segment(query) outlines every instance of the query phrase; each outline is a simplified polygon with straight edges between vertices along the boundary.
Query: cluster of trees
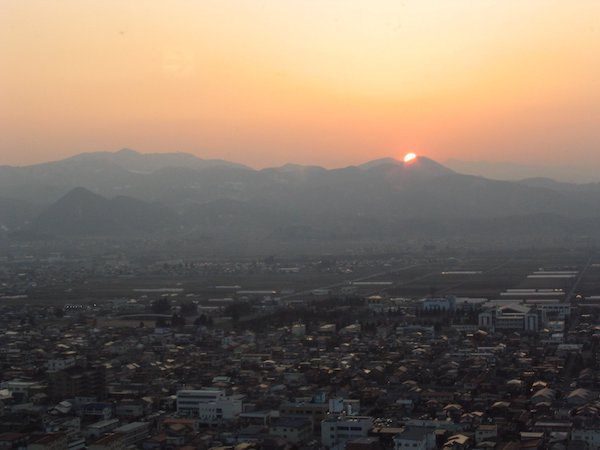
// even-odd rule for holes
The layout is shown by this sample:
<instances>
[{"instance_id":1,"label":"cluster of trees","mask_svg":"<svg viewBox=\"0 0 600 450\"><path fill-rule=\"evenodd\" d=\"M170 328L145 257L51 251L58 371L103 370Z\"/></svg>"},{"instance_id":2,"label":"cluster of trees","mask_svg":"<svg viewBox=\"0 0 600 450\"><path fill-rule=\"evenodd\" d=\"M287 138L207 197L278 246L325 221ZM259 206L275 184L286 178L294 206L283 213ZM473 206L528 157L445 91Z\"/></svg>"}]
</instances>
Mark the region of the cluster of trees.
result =
<instances>
[{"instance_id":1,"label":"cluster of trees","mask_svg":"<svg viewBox=\"0 0 600 450\"><path fill-rule=\"evenodd\" d=\"M209 327L213 325L213 321L212 317L202 314L196 318L194 322L195 327L196 326L209 326Z\"/></svg>"},{"instance_id":2,"label":"cluster of trees","mask_svg":"<svg viewBox=\"0 0 600 450\"><path fill-rule=\"evenodd\" d=\"M231 304L226 307L224 311L224 315L231 317L233 323L236 324L238 323L240 318L244 316L250 315L253 311L252 307L249 303L245 302L239 302L239 301Z\"/></svg>"}]
</instances>

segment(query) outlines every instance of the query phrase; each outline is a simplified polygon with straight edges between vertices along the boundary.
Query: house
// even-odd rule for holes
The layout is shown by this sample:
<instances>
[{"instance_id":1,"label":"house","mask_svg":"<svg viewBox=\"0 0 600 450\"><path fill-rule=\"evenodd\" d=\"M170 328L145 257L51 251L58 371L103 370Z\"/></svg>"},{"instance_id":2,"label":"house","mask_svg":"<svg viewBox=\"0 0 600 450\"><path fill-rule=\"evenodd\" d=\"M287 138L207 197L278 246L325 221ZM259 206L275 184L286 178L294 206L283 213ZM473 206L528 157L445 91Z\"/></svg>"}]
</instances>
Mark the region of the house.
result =
<instances>
[{"instance_id":1,"label":"house","mask_svg":"<svg viewBox=\"0 0 600 450\"><path fill-rule=\"evenodd\" d=\"M49 433L43 436L32 441L27 447L28 450L63 450L67 449L68 443L68 438L66 433L59 432L61 433Z\"/></svg>"},{"instance_id":2,"label":"house","mask_svg":"<svg viewBox=\"0 0 600 450\"><path fill-rule=\"evenodd\" d=\"M123 434L123 438L125 446L133 445L144 440L147 436L149 432L149 422L133 422L114 429L115 433Z\"/></svg>"},{"instance_id":3,"label":"house","mask_svg":"<svg viewBox=\"0 0 600 450\"><path fill-rule=\"evenodd\" d=\"M498 429L497 425L493 424L482 424L477 427L475 431L475 442L478 444L485 441L496 441L498 433Z\"/></svg>"},{"instance_id":4,"label":"house","mask_svg":"<svg viewBox=\"0 0 600 450\"><path fill-rule=\"evenodd\" d=\"M436 440L435 429L422 427L406 427L403 431L394 437L394 450L432 450L436 448Z\"/></svg>"},{"instance_id":5,"label":"house","mask_svg":"<svg viewBox=\"0 0 600 450\"><path fill-rule=\"evenodd\" d=\"M94 442L88 446L88 450L125 450L126 446L125 441L125 435L121 433L112 433L104 436L98 440Z\"/></svg>"}]
</instances>

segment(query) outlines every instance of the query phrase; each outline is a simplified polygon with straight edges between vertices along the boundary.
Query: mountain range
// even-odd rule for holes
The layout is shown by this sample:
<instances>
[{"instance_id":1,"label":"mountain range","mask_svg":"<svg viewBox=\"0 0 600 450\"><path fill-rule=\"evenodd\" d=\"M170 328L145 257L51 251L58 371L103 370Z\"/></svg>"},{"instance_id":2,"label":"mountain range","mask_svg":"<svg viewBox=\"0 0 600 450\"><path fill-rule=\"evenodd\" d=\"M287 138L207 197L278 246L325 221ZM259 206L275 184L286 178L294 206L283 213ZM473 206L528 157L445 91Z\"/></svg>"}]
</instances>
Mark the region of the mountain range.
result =
<instances>
[{"instance_id":1,"label":"mountain range","mask_svg":"<svg viewBox=\"0 0 600 450\"><path fill-rule=\"evenodd\" d=\"M475 233L501 236L542 230L553 233L594 233L600 220L600 183L574 184L539 178L516 181L503 181L462 174L421 155L409 163L387 158L338 169L288 164L283 166L258 170L223 160L204 160L188 154L143 154L127 149L114 152L85 153L60 161L22 167L0 166L0 230L6 235L21 231L62 239L88 237L167 236L171 238L267 242L382 239L395 239L432 235L471 235Z\"/></svg>"},{"instance_id":2,"label":"mountain range","mask_svg":"<svg viewBox=\"0 0 600 450\"><path fill-rule=\"evenodd\" d=\"M587 166L581 162L573 161L573 164L564 164L556 166L539 164L521 164L510 162L468 161L454 159L450 159L444 162L445 166L461 173L475 175L493 179L516 181L531 178L550 178L560 182L579 183L592 183L600 180L598 170L592 166Z\"/></svg>"}]
</instances>

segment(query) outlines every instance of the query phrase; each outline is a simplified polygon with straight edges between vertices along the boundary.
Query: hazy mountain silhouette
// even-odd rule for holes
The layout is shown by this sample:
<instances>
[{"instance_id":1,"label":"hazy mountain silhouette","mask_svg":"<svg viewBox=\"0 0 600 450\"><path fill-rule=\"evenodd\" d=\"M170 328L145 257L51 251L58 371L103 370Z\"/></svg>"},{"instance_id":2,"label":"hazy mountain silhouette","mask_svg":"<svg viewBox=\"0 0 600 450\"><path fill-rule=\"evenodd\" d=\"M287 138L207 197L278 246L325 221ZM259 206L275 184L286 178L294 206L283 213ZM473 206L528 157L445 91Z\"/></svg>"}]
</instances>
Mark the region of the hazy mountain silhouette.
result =
<instances>
[{"instance_id":1,"label":"hazy mountain silhouette","mask_svg":"<svg viewBox=\"0 0 600 450\"><path fill-rule=\"evenodd\" d=\"M153 232L170 229L177 223L175 214L162 205L149 203L123 196L108 199L93 193L85 188L77 187L72 190L63 197L51 205L34 220L32 228L38 232L63 236L101 236Z\"/></svg>"},{"instance_id":2,"label":"hazy mountain silhouette","mask_svg":"<svg viewBox=\"0 0 600 450\"><path fill-rule=\"evenodd\" d=\"M180 152L172 153L149 153L143 154L130 149L122 149L116 152L97 152L80 154L70 158L68 160L79 161L87 161L110 163L132 172L151 173L161 169L177 167L182 168L202 169L223 166L227 167L246 168L248 167L240 164L222 160L212 160L199 158L192 154Z\"/></svg>"},{"instance_id":3,"label":"hazy mountain silhouette","mask_svg":"<svg viewBox=\"0 0 600 450\"><path fill-rule=\"evenodd\" d=\"M407 163L390 157L370 161L357 166L362 169L380 169L383 167L393 167L414 175L417 174L420 176L436 176L454 173L454 171L444 166L429 158L422 156L420 156L415 159Z\"/></svg>"},{"instance_id":4,"label":"hazy mountain silhouette","mask_svg":"<svg viewBox=\"0 0 600 450\"><path fill-rule=\"evenodd\" d=\"M9 231L20 227L26 224L36 216L40 212L40 208L27 202L10 198L6 198L0 197L0 231Z\"/></svg>"},{"instance_id":5,"label":"hazy mountain silhouette","mask_svg":"<svg viewBox=\"0 0 600 450\"><path fill-rule=\"evenodd\" d=\"M518 182L499 181L458 173L426 157L420 157L408 164L388 157L360 165L336 169L289 164L279 167L257 170L224 161L207 161L184 154L146 155L128 150L112 153L106 152L79 155L65 160L25 167L0 167L0 190L11 205L0 218L7 228L36 230L41 233L80 236L119 235L168 232L170 236L204 236L241 239L333 239L397 236L408 233L477 231L498 232L497 224L504 223L504 231L515 224L546 223L563 233L567 221L579 220L587 227L586 218L594 218L600 204L600 184L578 185L538 179ZM34 207L20 214L14 206L28 200ZM35 209L44 211L35 218Z\"/></svg>"},{"instance_id":6,"label":"hazy mountain silhouette","mask_svg":"<svg viewBox=\"0 0 600 450\"><path fill-rule=\"evenodd\" d=\"M450 159L444 162L444 165L460 173L482 176L487 178L512 181L516 181L524 179L543 178L547 178L557 180L561 182L582 183L600 182L600 176L595 168L587 167L583 164L577 165L577 161L573 161L573 165L565 164L558 166L554 166L538 164L520 164L508 162L468 161L454 159Z\"/></svg>"}]
</instances>

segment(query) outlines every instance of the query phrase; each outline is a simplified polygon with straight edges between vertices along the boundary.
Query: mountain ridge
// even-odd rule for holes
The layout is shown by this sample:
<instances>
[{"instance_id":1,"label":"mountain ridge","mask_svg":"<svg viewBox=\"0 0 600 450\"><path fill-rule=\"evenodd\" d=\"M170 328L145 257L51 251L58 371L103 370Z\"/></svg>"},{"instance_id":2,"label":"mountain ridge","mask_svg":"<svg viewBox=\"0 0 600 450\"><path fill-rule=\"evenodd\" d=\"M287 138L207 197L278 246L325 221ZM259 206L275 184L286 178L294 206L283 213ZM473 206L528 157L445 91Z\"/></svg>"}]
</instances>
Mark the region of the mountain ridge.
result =
<instances>
[{"instance_id":1,"label":"mountain ridge","mask_svg":"<svg viewBox=\"0 0 600 450\"><path fill-rule=\"evenodd\" d=\"M506 223L507 230L511 227L509 218L516 218L514 228L522 232L526 226L516 227L519 222L565 234L569 221L577 221L584 231L600 207L600 185L572 185L544 180L511 182L458 173L424 156L407 163L390 158L369 161L361 165L332 169L291 164L259 170L233 164L223 164L195 167L183 163L190 155L156 165L156 159L130 150L121 150L119 158L134 158L138 168L159 167L152 172L132 171L112 160L102 155L75 157L31 168L7 170L10 176L4 177L0 167L0 188L7 205L30 202L37 209L6 212L3 218L4 227L13 230L32 230L41 234L68 237L101 236L162 235L183 239L210 238L220 242L266 242L270 240L376 239L396 239L400 236L423 235L428 230L439 232L497 233L504 235L496 223Z\"/></svg>"}]
</instances>

